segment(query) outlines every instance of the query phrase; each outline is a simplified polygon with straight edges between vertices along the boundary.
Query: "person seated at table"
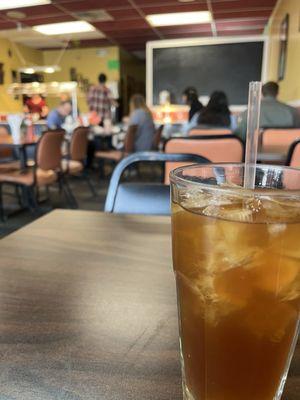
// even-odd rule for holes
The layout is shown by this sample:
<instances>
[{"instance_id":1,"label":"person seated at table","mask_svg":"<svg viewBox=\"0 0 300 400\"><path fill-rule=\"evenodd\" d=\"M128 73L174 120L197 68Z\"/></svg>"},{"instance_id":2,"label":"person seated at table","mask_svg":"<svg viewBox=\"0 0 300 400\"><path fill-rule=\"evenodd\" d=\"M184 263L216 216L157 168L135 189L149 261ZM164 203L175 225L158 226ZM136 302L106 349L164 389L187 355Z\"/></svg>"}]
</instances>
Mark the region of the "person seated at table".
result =
<instances>
[{"instance_id":1,"label":"person seated at table","mask_svg":"<svg viewBox=\"0 0 300 400\"><path fill-rule=\"evenodd\" d=\"M140 94L136 94L131 97L130 102L130 116L128 124L128 128L125 140L125 147L124 149L126 153L141 151L148 151L152 149L153 141L155 133L155 128L151 111L147 106L145 100L144 96Z\"/></svg>"},{"instance_id":2,"label":"person seated at table","mask_svg":"<svg viewBox=\"0 0 300 400\"><path fill-rule=\"evenodd\" d=\"M29 98L25 101L24 112L26 113L35 114L39 114L40 118L45 118L47 115L49 111L48 107L47 107L45 99L42 98L40 94L34 94Z\"/></svg>"},{"instance_id":3,"label":"person seated at table","mask_svg":"<svg viewBox=\"0 0 300 400\"><path fill-rule=\"evenodd\" d=\"M193 87L188 87L183 91L182 98L184 103L190 106L189 110L188 121L184 124L183 129L183 133L187 134L191 128L197 125L197 120L203 107L202 103L200 101L199 102L197 89Z\"/></svg>"},{"instance_id":4,"label":"person seated at table","mask_svg":"<svg viewBox=\"0 0 300 400\"><path fill-rule=\"evenodd\" d=\"M260 119L260 128L293 128L300 127L300 117L296 109L284 103L277 100L279 92L279 86L276 82L270 81L263 85L262 89L262 93L263 97L261 102ZM238 136L243 140L247 139L246 138L247 124L247 110L240 116L238 126L234 133Z\"/></svg>"},{"instance_id":5,"label":"person seated at table","mask_svg":"<svg viewBox=\"0 0 300 400\"><path fill-rule=\"evenodd\" d=\"M57 108L53 109L48 115L47 120L47 125L49 129L60 129L64 123L67 116L71 114L72 109L72 105L70 101L62 101Z\"/></svg>"},{"instance_id":6,"label":"person seated at table","mask_svg":"<svg viewBox=\"0 0 300 400\"><path fill-rule=\"evenodd\" d=\"M235 129L236 127L235 119L232 115L229 109L228 100L226 94L222 91L214 91L211 95L208 104L200 112L198 117L197 122L192 128L196 127L202 129L215 129L222 128Z\"/></svg>"}]
</instances>

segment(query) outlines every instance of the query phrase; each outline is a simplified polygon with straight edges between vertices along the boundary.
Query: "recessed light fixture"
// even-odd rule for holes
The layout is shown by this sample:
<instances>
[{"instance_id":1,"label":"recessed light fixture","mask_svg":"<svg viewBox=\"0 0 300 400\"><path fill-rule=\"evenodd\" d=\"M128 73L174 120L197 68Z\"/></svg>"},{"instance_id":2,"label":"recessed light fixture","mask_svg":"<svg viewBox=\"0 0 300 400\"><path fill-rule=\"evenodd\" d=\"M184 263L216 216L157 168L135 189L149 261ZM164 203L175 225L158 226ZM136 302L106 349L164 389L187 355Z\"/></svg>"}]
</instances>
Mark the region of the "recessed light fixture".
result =
<instances>
[{"instance_id":1,"label":"recessed light fixture","mask_svg":"<svg viewBox=\"0 0 300 400\"><path fill-rule=\"evenodd\" d=\"M51 0L13 0L5 1L5 0L0 2L0 10L4 10L17 8L21 8L33 6L43 5L50 4L51 2Z\"/></svg>"},{"instance_id":2,"label":"recessed light fixture","mask_svg":"<svg viewBox=\"0 0 300 400\"><path fill-rule=\"evenodd\" d=\"M175 13L159 14L155 14L147 15L146 17L149 23L153 26L158 26L156 27L162 26L183 25L196 24L207 23L211 22L212 18L210 11L196 11L194 12L183 12Z\"/></svg>"},{"instance_id":3,"label":"recessed light fixture","mask_svg":"<svg viewBox=\"0 0 300 400\"><path fill-rule=\"evenodd\" d=\"M27 74L34 74L35 72L36 71L32 68L26 68L23 70L19 72L23 72Z\"/></svg>"},{"instance_id":4,"label":"recessed light fixture","mask_svg":"<svg viewBox=\"0 0 300 400\"><path fill-rule=\"evenodd\" d=\"M24 19L26 18L26 14L22 12L16 11L8 11L6 14L7 17L13 19Z\"/></svg>"},{"instance_id":5,"label":"recessed light fixture","mask_svg":"<svg viewBox=\"0 0 300 400\"><path fill-rule=\"evenodd\" d=\"M89 32L94 31L96 30L94 26L85 21L71 21L69 22L55 23L51 24L39 25L33 27L34 30L45 35L54 35L69 34L83 32Z\"/></svg>"},{"instance_id":6,"label":"recessed light fixture","mask_svg":"<svg viewBox=\"0 0 300 400\"><path fill-rule=\"evenodd\" d=\"M40 66L36 65L38 66L32 66L21 68L18 69L19 72L22 72L27 74L42 73L46 73L51 74L59 71L62 69L57 65L52 65Z\"/></svg>"}]
</instances>

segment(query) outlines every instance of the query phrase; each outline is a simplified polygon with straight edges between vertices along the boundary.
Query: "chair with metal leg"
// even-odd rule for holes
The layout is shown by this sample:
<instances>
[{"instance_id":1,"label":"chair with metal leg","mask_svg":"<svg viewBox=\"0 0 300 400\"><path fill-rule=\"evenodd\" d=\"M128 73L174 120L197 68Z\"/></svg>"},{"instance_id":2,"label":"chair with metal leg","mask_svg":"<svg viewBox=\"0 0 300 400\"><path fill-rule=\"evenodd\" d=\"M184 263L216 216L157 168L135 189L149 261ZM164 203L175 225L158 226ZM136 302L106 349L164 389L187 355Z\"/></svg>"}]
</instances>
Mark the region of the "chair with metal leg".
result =
<instances>
[{"instance_id":1,"label":"chair with metal leg","mask_svg":"<svg viewBox=\"0 0 300 400\"><path fill-rule=\"evenodd\" d=\"M84 164L86 160L87 156L88 140L89 129L85 127L79 127L74 130L71 140L69 152L68 157L62 160L62 169L64 173L68 176L68 175L81 178L85 180L93 196L96 197L97 193L91 181L88 171L84 168Z\"/></svg>"},{"instance_id":2,"label":"chair with metal leg","mask_svg":"<svg viewBox=\"0 0 300 400\"><path fill-rule=\"evenodd\" d=\"M61 170L61 148L64 136L64 130L56 130L54 131L48 131L43 134L37 145L35 159L35 164L32 168L28 168L25 170L18 170L0 173L0 185L13 185L21 189L25 199L27 208L34 213L38 208L36 196L36 190L41 187L46 187L54 184L61 180L62 182L64 193L68 199L69 194L62 179L63 177ZM0 202L2 204L2 198Z\"/></svg>"},{"instance_id":3,"label":"chair with metal leg","mask_svg":"<svg viewBox=\"0 0 300 400\"><path fill-rule=\"evenodd\" d=\"M170 215L170 187L162 183L120 183L121 176L126 169L133 164L141 162L177 162L200 163L209 163L210 161L204 157L198 155L186 154L168 154L156 152L137 152L123 159L115 168L111 178L106 199L105 208L105 212L122 213L144 214L165 215Z\"/></svg>"}]
</instances>

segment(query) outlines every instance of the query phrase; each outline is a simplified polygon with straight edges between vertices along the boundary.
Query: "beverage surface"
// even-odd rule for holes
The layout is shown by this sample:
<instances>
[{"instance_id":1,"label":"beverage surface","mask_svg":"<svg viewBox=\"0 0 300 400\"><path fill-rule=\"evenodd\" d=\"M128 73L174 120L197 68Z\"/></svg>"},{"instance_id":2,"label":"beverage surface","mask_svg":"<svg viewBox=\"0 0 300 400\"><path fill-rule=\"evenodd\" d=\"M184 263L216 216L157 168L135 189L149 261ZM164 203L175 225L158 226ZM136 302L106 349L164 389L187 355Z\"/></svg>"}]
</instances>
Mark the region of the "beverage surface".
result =
<instances>
[{"instance_id":1,"label":"beverage surface","mask_svg":"<svg viewBox=\"0 0 300 400\"><path fill-rule=\"evenodd\" d=\"M294 340L299 316L300 274L300 203L294 199L274 201L267 196L263 198L250 198L243 200L236 196L224 198L200 193L185 197L180 205L173 203L172 227L173 231L173 258L178 291L178 303L180 314L180 325L181 347L185 372L186 400L274 400L286 367L290 349Z\"/></svg>"}]
</instances>

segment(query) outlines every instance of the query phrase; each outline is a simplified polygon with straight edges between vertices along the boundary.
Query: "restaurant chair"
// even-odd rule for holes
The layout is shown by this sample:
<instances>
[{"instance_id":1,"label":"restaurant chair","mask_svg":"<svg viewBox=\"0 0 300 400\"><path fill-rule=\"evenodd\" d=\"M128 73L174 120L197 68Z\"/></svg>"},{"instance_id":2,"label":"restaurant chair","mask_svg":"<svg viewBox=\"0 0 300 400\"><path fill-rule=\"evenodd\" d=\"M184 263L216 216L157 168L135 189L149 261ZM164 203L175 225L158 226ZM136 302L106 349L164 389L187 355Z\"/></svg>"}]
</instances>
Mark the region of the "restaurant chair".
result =
<instances>
[{"instance_id":1,"label":"restaurant chair","mask_svg":"<svg viewBox=\"0 0 300 400\"><path fill-rule=\"evenodd\" d=\"M164 125L160 125L156 130L153 140L153 144L152 149L154 151L158 151L160 146L162 136L163 128L164 130Z\"/></svg>"},{"instance_id":2,"label":"restaurant chair","mask_svg":"<svg viewBox=\"0 0 300 400\"><path fill-rule=\"evenodd\" d=\"M228 162L232 163L237 162L242 162L244 158L244 146L241 139L234 135L206 135L204 136L195 136L180 138L171 138L165 142L164 152L169 154L176 153L180 153L197 154L209 160L214 163L223 163ZM165 164L165 175L164 182L169 185L169 174L171 170L185 164L179 163L168 163Z\"/></svg>"},{"instance_id":3,"label":"restaurant chair","mask_svg":"<svg viewBox=\"0 0 300 400\"><path fill-rule=\"evenodd\" d=\"M82 178L86 181L93 196L97 196L96 191L90 179L88 172L85 168L84 164L87 158L88 140L89 128L85 127L77 127L73 132L68 152L67 157L62 160L62 170L64 174L77 177Z\"/></svg>"},{"instance_id":4,"label":"restaurant chair","mask_svg":"<svg viewBox=\"0 0 300 400\"><path fill-rule=\"evenodd\" d=\"M184 154L168 154L156 152L136 152L122 159L113 171L109 186L105 204L105 212L140 214L170 215L170 186L160 183L120 183L121 176L126 169L134 164L141 162L166 162L170 161L174 162L203 163L210 163L207 159L198 155Z\"/></svg>"},{"instance_id":5,"label":"restaurant chair","mask_svg":"<svg viewBox=\"0 0 300 400\"><path fill-rule=\"evenodd\" d=\"M296 140L298 141L293 142L289 149L287 157L287 160L286 165L296 168L300 168L300 140Z\"/></svg>"},{"instance_id":6,"label":"restaurant chair","mask_svg":"<svg viewBox=\"0 0 300 400\"><path fill-rule=\"evenodd\" d=\"M263 152L278 152L287 154L288 151L293 142L300 139L300 129L288 128L283 128L273 129L267 128L269 129L264 129L261 133L261 146Z\"/></svg>"},{"instance_id":7,"label":"restaurant chair","mask_svg":"<svg viewBox=\"0 0 300 400\"><path fill-rule=\"evenodd\" d=\"M5 172L13 170L16 170L20 168L20 163L19 161L15 159L15 156L13 150L13 142L12 137L6 127L0 126L0 172Z\"/></svg>"},{"instance_id":8,"label":"restaurant chair","mask_svg":"<svg viewBox=\"0 0 300 400\"><path fill-rule=\"evenodd\" d=\"M13 185L21 188L26 200L26 205L30 211L35 212L38 208L36 192L40 187L48 187L58 182L66 197L69 204L73 207L74 203L72 197L72 193L64 176L61 170L61 149L64 136L64 130L54 130L45 132L38 142L36 147L35 160L34 166L25 170L19 170L0 173L0 185ZM1 197L0 203L2 206L2 217L3 215L3 201Z\"/></svg>"},{"instance_id":9,"label":"restaurant chair","mask_svg":"<svg viewBox=\"0 0 300 400\"><path fill-rule=\"evenodd\" d=\"M189 132L189 136L198 136L203 135L201 136L207 135L205 136L212 135L225 135L232 134L232 131L229 129L212 129L192 128Z\"/></svg>"},{"instance_id":10,"label":"restaurant chair","mask_svg":"<svg viewBox=\"0 0 300 400\"><path fill-rule=\"evenodd\" d=\"M125 151L127 147L126 142L127 134L125 137L124 148L124 150L118 150L96 151L95 153L95 157L98 161L100 168L101 172L104 168L103 162L107 161L113 164L117 164L123 157L127 156L128 152ZM163 129L164 125L160 125L156 130L153 140L152 149L156 151L158 149L161 139Z\"/></svg>"}]
</instances>

